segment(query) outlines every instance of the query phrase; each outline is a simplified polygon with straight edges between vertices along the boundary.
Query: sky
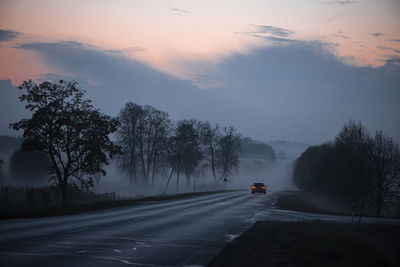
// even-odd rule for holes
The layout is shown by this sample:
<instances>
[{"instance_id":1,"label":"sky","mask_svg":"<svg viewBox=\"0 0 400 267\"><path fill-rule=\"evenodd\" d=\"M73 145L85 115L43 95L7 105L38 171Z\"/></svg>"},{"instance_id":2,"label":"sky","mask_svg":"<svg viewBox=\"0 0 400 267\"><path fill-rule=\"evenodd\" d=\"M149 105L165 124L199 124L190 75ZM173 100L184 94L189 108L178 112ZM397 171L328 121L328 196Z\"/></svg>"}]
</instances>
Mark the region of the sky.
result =
<instances>
[{"instance_id":1,"label":"sky","mask_svg":"<svg viewBox=\"0 0 400 267\"><path fill-rule=\"evenodd\" d=\"M400 0L323 0L239 1L145 0L105 1L97 0L75 1L38 1L0 0L0 134L15 134L7 125L29 115L18 101L18 91L15 87L29 79L39 82L46 80L75 79L87 91L87 95L102 112L115 116L127 101L151 105L169 113L172 119L194 118L234 126L240 133L263 141L286 140L316 144L333 139L347 120L360 120L372 132L380 130L400 143Z\"/></svg>"}]
</instances>

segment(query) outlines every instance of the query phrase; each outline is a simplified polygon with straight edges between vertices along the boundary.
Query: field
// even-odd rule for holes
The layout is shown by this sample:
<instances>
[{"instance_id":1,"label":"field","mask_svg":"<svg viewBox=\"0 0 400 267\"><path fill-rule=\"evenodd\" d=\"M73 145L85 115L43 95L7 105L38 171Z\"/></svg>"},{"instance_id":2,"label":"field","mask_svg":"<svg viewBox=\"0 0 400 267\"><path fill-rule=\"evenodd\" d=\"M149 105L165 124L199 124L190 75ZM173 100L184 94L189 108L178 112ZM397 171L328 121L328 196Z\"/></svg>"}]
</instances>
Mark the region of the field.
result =
<instances>
[{"instance_id":1,"label":"field","mask_svg":"<svg viewBox=\"0 0 400 267\"><path fill-rule=\"evenodd\" d=\"M310 222L266 222L262 221L256 223L252 228L226 247L208 266L400 266L400 246L398 242L400 238L400 226L364 224L356 225L353 230L349 224L326 223L318 221Z\"/></svg>"}]
</instances>

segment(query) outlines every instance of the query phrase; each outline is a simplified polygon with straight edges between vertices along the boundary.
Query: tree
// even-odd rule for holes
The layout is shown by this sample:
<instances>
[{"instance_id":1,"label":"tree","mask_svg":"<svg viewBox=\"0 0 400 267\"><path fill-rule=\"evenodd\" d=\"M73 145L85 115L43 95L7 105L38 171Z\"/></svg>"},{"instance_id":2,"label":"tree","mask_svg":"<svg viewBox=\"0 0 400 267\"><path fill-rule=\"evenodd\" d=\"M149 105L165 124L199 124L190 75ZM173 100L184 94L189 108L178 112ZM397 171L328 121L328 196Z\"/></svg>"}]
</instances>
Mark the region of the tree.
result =
<instances>
[{"instance_id":1,"label":"tree","mask_svg":"<svg viewBox=\"0 0 400 267\"><path fill-rule=\"evenodd\" d=\"M123 154L119 158L120 163L120 167L123 171L127 171L129 175L131 186L133 181L136 187L137 181L138 172L139 154L139 148L138 132L139 124L142 119L144 112L141 106L131 102L128 102L125 106L120 112L118 118L121 124L117 131L117 137L118 143L122 148Z\"/></svg>"},{"instance_id":2,"label":"tree","mask_svg":"<svg viewBox=\"0 0 400 267\"><path fill-rule=\"evenodd\" d=\"M220 140L218 148L216 152L216 157L217 167L220 173L220 180L226 181L229 175L239 170L239 155L241 148L240 143L241 145L241 140L240 135L236 134L234 127L225 127L223 131L224 133Z\"/></svg>"},{"instance_id":3,"label":"tree","mask_svg":"<svg viewBox=\"0 0 400 267\"><path fill-rule=\"evenodd\" d=\"M203 155L201 150L200 127L200 123L195 120L182 120L178 122L174 135L170 138L170 142L171 146L169 160L171 164L172 168L177 174L177 192L179 187L179 176L181 171L185 173L186 179L186 183L189 188L190 184L190 179L193 174L203 158Z\"/></svg>"},{"instance_id":4,"label":"tree","mask_svg":"<svg viewBox=\"0 0 400 267\"><path fill-rule=\"evenodd\" d=\"M359 202L360 214L360 220L363 214L365 206L369 206L374 211L376 216L381 216L383 210L388 211L396 205L397 205L400 198L400 150L398 144L395 144L391 138L387 137L379 130L372 138L364 126L359 122L348 121L344 126L337 136L334 143L329 143L317 146L309 147L300 157L296 162L294 170L293 180L300 189L316 192L329 193L337 199L342 199L349 203L350 201Z\"/></svg>"},{"instance_id":5,"label":"tree","mask_svg":"<svg viewBox=\"0 0 400 267\"><path fill-rule=\"evenodd\" d=\"M116 131L119 124L118 120L102 114L91 105L91 101L82 99L85 91L79 88L77 82L60 80L59 83L46 81L38 85L31 81L25 82L17 88L24 92L20 97L20 101L27 102L26 108L33 112L32 117L10 125L15 130L24 130L24 139L21 148L22 152L36 150L41 151L48 155L50 159L49 173L61 190L63 203L67 203L67 192L68 188L88 190L94 186L94 176L100 173L106 174L101 165L108 164L108 160L117 154L121 153L120 147L113 144L109 137L110 134Z\"/></svg>"},{"instance_id":6,"label":"tree","mask_svg":"<svg viewBox=\"0 0 400 267\"><path fill-rule=\"evenodd\" d=\"M120 111L119 119L122 125L117 132L118 141L125 153L120 158L121 168L129 173L131 184L133 176L136 185L138 175L141 175L145 184L149 183L150 175L152 185L154 185L155 175L164 169L166 162L166 157L167 141L171 126L171 122L168 118L168 113L160 111L148 105L143 107L131 102L126 104L125 108Z\"/></svg>"},{"instance_id":7,"label":"tree","mask_svg":"<svg viewBox=\"0 0 400 267\"><path fill-rule=\"evenodd\" d=\"M3 177L2 168L2 167L4 163L4 162L0 157L0 181L1 181Z\"/></svg>"},{"instance_id":8,"label":"tree","mask_svg":"<svg viewBox=\"0 0 400 267\"><path fill-rule=\"evenodd\" d=\"M167 165L168 149L168 142L172 127L172 123L167 112L163 112L154 108L149 107L149 117L150 125L148 133L149 142L148 143L148 157L151 159L147 162L151 163L151 171L149 163L148 165L148 173L152 172L151 173L152 186L154 185L155 175L163 172Z\"/></svg>"},{"instance_id":9,"label":"tree","mask_svg":"<svg viewBox=\"0 0 400 267\"><path fill-rule=\"evenodd\" d=\"M218 182L217 181L216 172L216 152L221 136L220 128L219 124L215 124L213 127L209 122L206 122L201 125L201 139L202 143L204 146L204 157L206 161L207 161L212 172L213 177L214 179L214 183Z\"/></svg>"},{"instance_id":10,"label":"tree","mask_svg":"<svg viewBox=\"0 0 400 267\"><path fill-rule=\"evenodd\" d=\"M370 164L372 165L371 180L371 199L375 208L375 216L381 216L382 208L386 207L390 204L395 203L399 196L400 164L400 150L398 144L395 144L391 138L387 137L380 131L377 131L373 140L373 146Z\"/></svg>"},{"instance_id":11,"label":"tree","mask_svg":"<svg viewBox=\"0 0 400 267\"><path fill-rule=\"evenodd\" d=\"M373 140L367 130L360 121L356 122L351 120L345 124L340 132L335 139L335 147L346 151L352 155L352 164L353 176L352 178L357 187L354 191L354 200L360 200L361 202L360 221L363 214L364 208L371 188L370 169L371 165L369 164L370 160L370 155L373 144Z\"/></svg>"}]
</instances>

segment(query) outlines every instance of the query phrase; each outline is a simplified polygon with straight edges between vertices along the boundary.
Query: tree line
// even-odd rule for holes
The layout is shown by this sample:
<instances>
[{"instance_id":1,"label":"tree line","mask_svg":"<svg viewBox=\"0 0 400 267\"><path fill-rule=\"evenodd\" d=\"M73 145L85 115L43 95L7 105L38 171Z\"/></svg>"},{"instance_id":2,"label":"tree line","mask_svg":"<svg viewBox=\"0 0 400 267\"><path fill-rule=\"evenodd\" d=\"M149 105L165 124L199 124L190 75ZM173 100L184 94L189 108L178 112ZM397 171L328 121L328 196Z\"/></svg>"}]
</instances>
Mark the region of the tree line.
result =
<instances>
[{"instance_id":1,"label":"tree line","mask_svg":"<svg viewBox=\"0 0 400 267\"><path fill-rule=\"evenodd\" d=\"M175 123L170 120L168 113L156 109L148 105L143 106L130 102L119 112L118 118L120 125L116 133L117 143L122 149L122 153L118 158L120 168L129 175L130 183L135 185L139 183L154 185L156 175L165 175L167 170L171 170L169 176L176 174L178 186L180 176L185 175L186 185L189 186L191 179L194 175L207 169L211 171L215 183L225 179L239 167L240 137L233 127L222 127L218 124L213 124L192 119L188 120L181 120Z\"/></svg>"},{"instance_id":2,"label":"tree line","mask_svg":"<svg viewBox=\"0 0 400 267\"><path fill-rule=\"evenodd\" d=\"M399 145L379 130L372 136L360 122L348 121L333 141L320 145L310 147L296 160L293 177L294 183L302 190L314 192L321 192L357 204L361 216L367 208L374 211L375 216L381 216L383 211L387 213L400 213L400 152Z\"/></svg>"},{"instance_id":3,"label":"tree line","mask_svg":"<svg viewBox=\"0 0 400 267\"><path fill-rule=\"evenodd\" d=\"M213 176L214 182L224 181L239 168L240 136L233 127L222 127L218 124L213 124L192 119L172 122L167 113L156 109L148 105L143 106L130 102L125 105L116 118L103 114L93 106L90 100L84 99L84 90L79 87L76 81L43 82L38 84L28 80L17 88L23 92L19 98L21 102L26 102L25 108L32 112L32 117L9 125L15 130L23 130L23 138L20 151L38 151L45 154L49 163L48 172L50 177L61 190L63 203L67 203L67 191L71 189L80 190L88 190L94 186L94 180L106 174L104 167L112 159L116 159L121 170L127 173L132 185L142 184L154 185L156 175L164 175L169 171L169 181L175 173L178 189L180 176L184 174L187 186L195 175L209 169ZM113 133L116 138L115 142L109 138Z\"/></svg>"}]
</instances>

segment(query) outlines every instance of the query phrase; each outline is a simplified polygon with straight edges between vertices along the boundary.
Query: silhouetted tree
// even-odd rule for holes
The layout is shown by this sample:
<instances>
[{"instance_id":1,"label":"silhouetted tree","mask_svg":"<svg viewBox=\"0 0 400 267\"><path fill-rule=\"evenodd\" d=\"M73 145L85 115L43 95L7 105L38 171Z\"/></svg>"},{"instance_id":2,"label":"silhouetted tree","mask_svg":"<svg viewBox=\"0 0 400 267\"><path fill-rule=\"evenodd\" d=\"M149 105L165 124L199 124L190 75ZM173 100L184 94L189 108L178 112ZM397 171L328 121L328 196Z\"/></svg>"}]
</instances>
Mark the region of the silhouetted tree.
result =
<instances>
[{"instance_id":1,"label":"silhouetted tree","mask_svg":"<svg viewBox=\"0 0 400 267\"><path fill-rule=\"evenodd\" d=\"M400 150L398 144L395 144L391 138L384 136L382 132L378 130L373 140L373 146L370 164L372 165L371 178L371 199L375 209L375 215L380 217L383 208L398 201L400 190L399 192L400 172Z\"/></svg>"},{"instance_id":2,"label":"silhouetted tree","mask_svg":"<svg viewBox=\"0 0 400 267\"><path fill-rule=\"evenodd\" d=\"M163 170L166 166L168 136L170 132L171 122L168 118L168 113L160 111L148 105L143 107L139 105L130 102L126 104L125 108L120 111L119 119L122 125L117 132L118 143L122 146L124 153L119 159L121 168L129 173L131 184L133 179L136 185L138 175L142 176L144 184L148 184L151 175L152 186L154 183L155 175Z\"/></svg>"},{"instance_id":3,"label":"silhouetted tree","mask_svg":"<svg viewBox=\"0 0 400 267\"><path fill-rule=\"evenodd\" d=\"M29 184L39 184L48 181L48 167L50 162L48 157L45 153L38 151L24 151L16 150L12 155L10 159L9 166L9 173L11 178L13 182L17 182Z\"/></svg>"},{"instance_id":4,"label":"silhouetted tree","mask_svg":"<svg viewBox=\"0 0 400 267\"><path fill-rule=\"evenodd\" d=\"M354 183L358 185L358 188L354 190L354 195L353 199L360 200L361 202L360 220L361 220L366 202L371 189L370 169L371 165L369 164L371 151L373 145L373 141L367 130L360 121L356 122L351 120L344 125L341 131L335 139L335 146L339 149L345 150L352 155L352 163L353 179Z\"/></svg>"},{"instance_id":5,"label":"silhouetted tree","mask_svg":"<svg viewBox=\"0 0 400 267\"><path fill-rule=\"evenodd\" d=\"M26 108L33 112L32 117L10 125L15 130L24 130L21 151L29 151L36 150L44 152L49 156L51 164L49 170L51 177L61 189L63 203L67 202L67 191L69 187L88 190L93 186L94 176L99 173L106 174L101 166L108 163L108 159L121 152L120 147L116 146L109 138L109 134L115 132L119 124L118 120L102 114L91 105L91 101L83 99L84 91L78 87L77 82L60 81L56 83L46 81L38 85L30 81L24 83L18 88L25 92L20 96L20 100L27 102Z\"/></svg>"},{"instance_id":6,"label":"silhouetted tree","mask_svg":"<svg viewBox=\"0 0 400 267\"><path fill-rule=\"evenodd\" d=\"M234 127L224 127L223 134L220 140L218 148L216 152L216 156L217 168L220 174L220 180L226 181L229 175L237 171L239 167L239 154L241 149L240 145L241 141L240 135L236 134Z\"/></svg>"},{"instance_id":7,"label":"silhouetted tree","mask_svg":"<svg viewBox=\"0 0 400 267\"><path fill-rule=\"evenodd\" d=\"M210 123L211 122L206 122L201 124L201 137L202 143L204 147L204 157L208 164L212 172L212 174L214 179L214 183L218 182L217 181L216 170L216 151L221 137L221 133L219 124L215 124L213 127Z\"/></svg>"},{"instance_id":8,"label":"silhouetted tree","mask_svg":"<svg viewBox=\"0 0 400 267\"><path fill-rule=\"evenodd\" d=\"M329 143L318 146L309 147L300 157L296 162L294 170L293 180L296 185L303 190L318 192L329 193L336 197L350 201L355 201L359 203L360 211L360 221L366 205L372 205L371 208L375 210L375 215L380 216L384 207L388 211L399 202L400 192L400 153L398 144L395 144L392 139L387 137L380 131L372 138L364 126L360 122L348 121L344 126L337 136L334 143Z\"/></svg>"},{"instance_id":9,"label":"silhouetted tree","mask_svg":"<svg viewBox=\"0 0 400 267\"><path fill-rule=\"evenodd\" d=\"M2 167L4 163L4 162L0 157L0 181L2 181L3 177L4 176L2 171Z\"/></svg>"},{"instance_id":10,"label":"silhouetted tree","mask_svg":"<svg viewBox=\"0 0 400 267\"><path fill-rule=\"evenodd\" d=\"M178 122L174 135L170 139L170 144L169 161L172 167L177 174L177 192L179 189L179 178L181 170L185 174L186 178L186 182L187 186L190 186L190 179L199 165L203 157L201 149L200 128L200 123L195 120L182 120Z\"/></svg>"},{"instance_id":11,"label":"silhouetted tree","mask_svg":"<svg viewBox=\"0 0 400 267\"><path fill-rule=\"evenodd\" d=\"M171 122L168 117L168 113L158 110L148 105L147 104L144 108L146 116L145 118L144 143L144 150L142 151L143 159L146 161L144 165L146 168L144 172L145 173L146 181L147 182L151 173L151 182L153 187L154 183L155 175L163 170L166 166L167 151L168 139L170 132L171 126Z\"/></svg>"},{"instance_id":12,"label":"silhouetted tree","mask_svg":"<svg viewBox=\"0 0 400 267\"><path fill-rule=\"evenodd\" d=\"M125 106L120 112L118 118L121 124L117 131L117 137L118 143L122 148L123 154L118 158L120 163L120 167L123 171L127 171L130 179L130 183L132 186L132 180L136 186L137 182L138 171L139 157L139 142L138 133L139 123L143 120L144 112L143 108L141 106L131 102L128 102Z\"/></svg>"}]
</instances>

